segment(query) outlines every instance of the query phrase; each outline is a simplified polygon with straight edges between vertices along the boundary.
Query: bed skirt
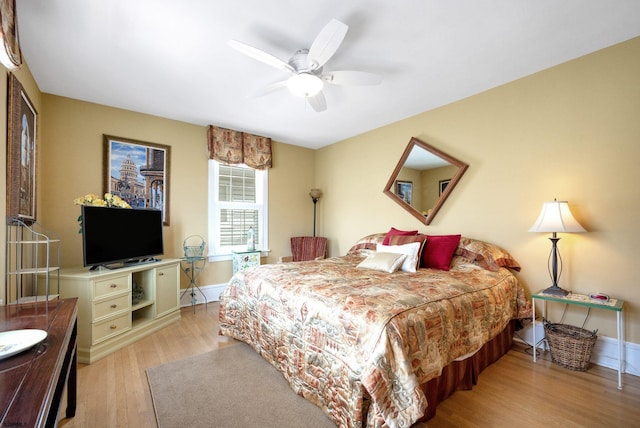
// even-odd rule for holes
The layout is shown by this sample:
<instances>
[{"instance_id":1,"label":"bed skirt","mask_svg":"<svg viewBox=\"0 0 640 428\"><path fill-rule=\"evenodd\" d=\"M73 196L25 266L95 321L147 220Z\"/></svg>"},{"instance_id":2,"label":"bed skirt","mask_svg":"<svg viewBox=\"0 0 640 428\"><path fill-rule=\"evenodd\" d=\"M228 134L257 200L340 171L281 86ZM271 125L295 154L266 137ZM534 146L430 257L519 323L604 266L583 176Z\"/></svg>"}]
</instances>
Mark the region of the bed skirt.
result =
<instances>
[{"instance_id":1,"label":"bed skirt","mask_svg":"<svg viewBox=\"0 0 640 428\"><path fill-rule=\"evenodd\" d=\"M437 405L458 390L470 390L477 382L479 374L487 367L509 351L515 330L516 321L512 320L500 334L486 344L477 352L469 358L459 361L455 361L444 367L441 376L431 380L421 386L429 404L423 417L419 421L427 421L435 416Z\"/></svg>"}]
</instances>

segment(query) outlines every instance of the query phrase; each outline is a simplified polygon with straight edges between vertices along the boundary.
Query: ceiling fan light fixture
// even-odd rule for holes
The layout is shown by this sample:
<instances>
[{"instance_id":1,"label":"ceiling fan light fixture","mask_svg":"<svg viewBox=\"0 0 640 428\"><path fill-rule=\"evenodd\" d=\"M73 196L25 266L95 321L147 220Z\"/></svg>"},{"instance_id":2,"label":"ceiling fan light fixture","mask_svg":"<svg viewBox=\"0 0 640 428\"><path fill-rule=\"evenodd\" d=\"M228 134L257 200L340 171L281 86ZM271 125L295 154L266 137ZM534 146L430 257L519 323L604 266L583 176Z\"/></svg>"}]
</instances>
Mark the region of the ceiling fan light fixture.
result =
<instances>
[{"instance_id":1,"label":"ceiling fan light fixture","mask_svg":"<svg viewBox=\"0 0 640 428\"><path fill-rule=\"evenodd\" d=\"M288 89L295 95L301 97L312 97L319 93L323 87L323 81L317 76L310 73L300 73L290 77L287 82Z\"/></svg>"}]
</instances>

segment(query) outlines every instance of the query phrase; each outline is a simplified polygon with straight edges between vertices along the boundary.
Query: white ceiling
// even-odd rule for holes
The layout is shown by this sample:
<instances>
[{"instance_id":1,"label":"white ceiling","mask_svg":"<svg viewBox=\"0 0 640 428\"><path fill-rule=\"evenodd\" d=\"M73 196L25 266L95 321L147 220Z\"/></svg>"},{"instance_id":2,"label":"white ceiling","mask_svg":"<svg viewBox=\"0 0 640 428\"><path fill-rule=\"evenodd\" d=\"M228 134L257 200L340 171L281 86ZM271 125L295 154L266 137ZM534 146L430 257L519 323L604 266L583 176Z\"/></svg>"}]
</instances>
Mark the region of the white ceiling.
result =
<instances>
[{"instance_id":1,"label":"white ceiling","mask_svg":"<svg viewBox=\"0 0 640 428\"><path fill-rule=\"evenodd\" d=\"M640 0L399 0L268 0L17 0L19 34L24 57L42 92L73 98L202 125L212 124L267 136L279 141L310 148L318 148L469 96L572 59L640 35ZM319 114L284 88L258 99L250 94L287 76L281 71L247 57L227 45L228 39L238 39L287 61L296 50L309 47L316 35L332 17L349 25L349 30L338 52L325 66L325 70L359 70L382 74L383 84L372 87L326 86L327 110Z\"/></svg>"}]
</instances>

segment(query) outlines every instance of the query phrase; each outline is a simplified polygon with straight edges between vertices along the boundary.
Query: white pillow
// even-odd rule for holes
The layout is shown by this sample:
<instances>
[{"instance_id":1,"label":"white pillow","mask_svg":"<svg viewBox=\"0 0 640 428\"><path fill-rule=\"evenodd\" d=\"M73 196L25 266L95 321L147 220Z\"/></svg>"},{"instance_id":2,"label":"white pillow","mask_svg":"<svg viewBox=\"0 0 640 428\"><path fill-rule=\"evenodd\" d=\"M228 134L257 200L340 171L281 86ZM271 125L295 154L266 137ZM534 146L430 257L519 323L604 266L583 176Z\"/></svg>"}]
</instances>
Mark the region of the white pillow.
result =
<instances>
[{"instance_id":1,"label":"white pillow","mask_svg":"<svg viewBox=\"0 0 640 428\"><path fill-rule=\"evenodd\" d=\"M399 270L409 272L416 272L418 266L420 255L419 253L422 243L418 242L409 243L407 244L386 246L388 245L377 244L377 251L380 252L404 254L407 256Z\"/></svg>"},{"instance_id":2,"label":"white pillow","mask_svg":"<svg viewBox=\"0 0 640 428\"><path fill-rule=\"evenodd\" d=\"M377 252L370 255L357 266L357 268L372 269L382 271L389 273L393 273L397 271L405 260L406 256L407 255L396 253Z\"/></svg>"}]
</instances>

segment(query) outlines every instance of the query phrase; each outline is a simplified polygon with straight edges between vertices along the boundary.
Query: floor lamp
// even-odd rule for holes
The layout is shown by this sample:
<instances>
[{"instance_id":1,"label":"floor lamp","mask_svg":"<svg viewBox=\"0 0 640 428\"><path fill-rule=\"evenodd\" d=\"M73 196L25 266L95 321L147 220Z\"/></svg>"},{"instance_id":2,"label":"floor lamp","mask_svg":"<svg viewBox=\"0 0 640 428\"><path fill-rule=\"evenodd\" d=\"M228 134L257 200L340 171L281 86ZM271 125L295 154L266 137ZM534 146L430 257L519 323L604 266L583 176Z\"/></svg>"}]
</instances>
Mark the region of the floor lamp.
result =
<instances>
[{"instance_id":1,"label":"floor lamp","mask_svg":"<svg viewBox=\"0 0 640 428\"><path fill-rule=\"evenodd\" d=\"M311 189L310 193L309 194L312 199L314 206L314 210L313 231L313 235L315 238L316 234L316 209L317 203L320 198L322 195L322 193L320 189Z\"/></svg>"},{"instance_id":2,"label":"floor lamp","mask_svg":"<svg viewBox=\"0 0 640 428\"><path fill-rule=\"evenodd\" d=\"M549 294L565 296L570 292L563 289L558 286L558 280L562 272L562 261L557 247L557 243L560 239L556 234L560 232L564 233L571 232L587 232L573 216L569 208L567 201L559 201L555 200L552 202L545 202L539 216L532 227L529 230L529 232L552 232L552 237L548 238L552 241L552 247L548 262L548 267L552 282L552 286L547 288L543 292Z\"/></svg>"}]
</instances>

